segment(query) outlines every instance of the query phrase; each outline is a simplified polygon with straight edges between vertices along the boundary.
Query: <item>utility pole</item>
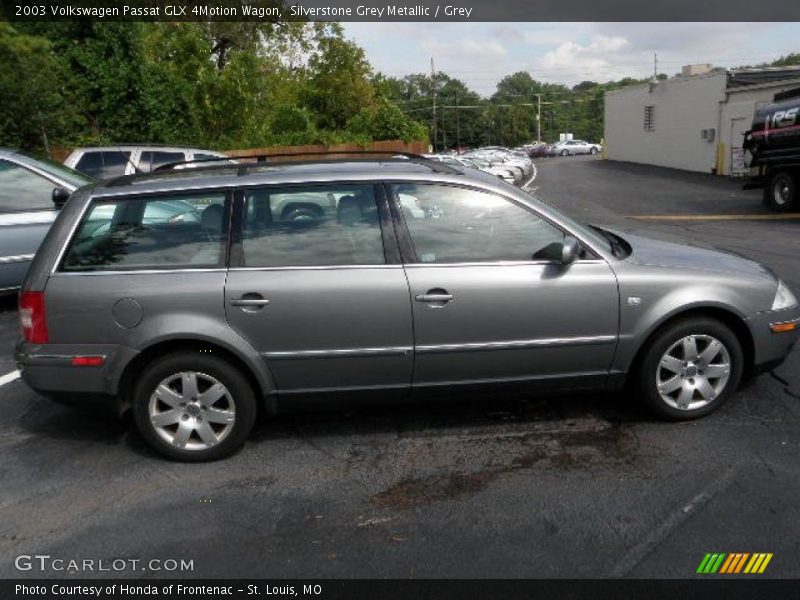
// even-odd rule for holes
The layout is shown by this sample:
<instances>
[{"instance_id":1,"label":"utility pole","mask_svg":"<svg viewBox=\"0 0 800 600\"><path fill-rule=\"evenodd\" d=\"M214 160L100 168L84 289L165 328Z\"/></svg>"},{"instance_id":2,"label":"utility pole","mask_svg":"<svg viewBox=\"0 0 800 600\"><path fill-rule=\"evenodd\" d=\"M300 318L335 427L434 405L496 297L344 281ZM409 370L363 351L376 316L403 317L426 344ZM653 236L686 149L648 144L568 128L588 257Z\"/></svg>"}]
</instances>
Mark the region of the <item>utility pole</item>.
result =
<instances>
[{"instance_id":1,"label":"utility pole","mask_svg":"<svg viewBox=\"0 0 800 600\"><path fill-rule=\"evenodd\" d=\"M658 66L657 52L654 51L654 65L653 78L653 82L657 82L658 69L657 64Z\"/></svg>"},{"instance_id":2,"label":"utility pole","mask_svg":"<svg viewBox=\"0 0 800 600\"><path fill-rule=\"evenodd\" d=\"M461 143L460 142L460 125L459 108L458 104L459 104L458 92L457 89L455 93L456 115L456 149L458 154L460 154Z\"/></svg>"},{"instance_id":3,"label":"utility pole","mask_svg":"<svg viewBox=\"0 0 800 600\"><path fill-rule=\"evenodd\" d=\"M537 122L537 142L541 142L541 94L536 94L537 100L537 114L536 118Z\"/></svg>"},{"instance_id":4,"label":"utility pole","mask_svg":"<svg viewBox=\"0 0 800 600\"><path fill-rule=\"evenodd\" d=\"M435 58L431 57L431 79L432 99L433 139L433 151L436 152L437 131L436 108L436 91L435 78L434 59Z\"/></svg>"}]
</instances>

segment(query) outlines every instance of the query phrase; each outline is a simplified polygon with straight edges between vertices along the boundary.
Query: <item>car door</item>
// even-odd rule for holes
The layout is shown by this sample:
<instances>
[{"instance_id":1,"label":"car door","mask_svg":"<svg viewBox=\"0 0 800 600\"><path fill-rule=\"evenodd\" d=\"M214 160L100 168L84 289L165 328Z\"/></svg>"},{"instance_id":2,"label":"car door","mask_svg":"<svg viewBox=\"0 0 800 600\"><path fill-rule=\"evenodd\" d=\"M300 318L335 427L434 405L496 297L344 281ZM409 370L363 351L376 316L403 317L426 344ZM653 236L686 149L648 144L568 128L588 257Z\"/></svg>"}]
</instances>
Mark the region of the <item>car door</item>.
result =
<instances>
[{"instance_id":1,"label":"car door","mask_svg":"<svg viewBox=\"0 0 800 600\"><path fill-rule=\"evenodd\" d=\"M383 188L369 183L335 183L314 185L272 186L244 190L238 199L234 242L225 293L225 303L229 324L259 351L268 365L281 395L323 391L394 390L405 394L410 387L413 358L412 326L407 283L400 260ZM299 204L316 207L300 217L284 207Z\"/></svg>"},{"instance_id":2,"label":"car door","mask_svg":"<svg viewBox=\"0 0 800 600\"><path fill-rule=\"evenodd\" d=\"M537 383L541 385L595 385L606 378L616 344L618 327L618 294L615 276L606 261L586 250L578 261L565 266L560 260L565 232L528 207L494 193L450 185L405 183L391 185L391 199L401 195L416 200L393 204L400 227L412 303L415 345L414 388L421 388L459 383L488 384L504 382ZM406 207L415 204L422 210L412 211Z\"/></svg>"},{"instance_id":3,"label":"car door","mask_svg":"<svg viewBox=\"0 0 800 600\"><path fill-rule=\"evenodd\" d=\"M29 264L55 217L56 212L52 199L52 191L58 184L45 177L10 160L0 159L0 292L16 288L20 285L28 269Z\"/></svg>"}]
</instances>

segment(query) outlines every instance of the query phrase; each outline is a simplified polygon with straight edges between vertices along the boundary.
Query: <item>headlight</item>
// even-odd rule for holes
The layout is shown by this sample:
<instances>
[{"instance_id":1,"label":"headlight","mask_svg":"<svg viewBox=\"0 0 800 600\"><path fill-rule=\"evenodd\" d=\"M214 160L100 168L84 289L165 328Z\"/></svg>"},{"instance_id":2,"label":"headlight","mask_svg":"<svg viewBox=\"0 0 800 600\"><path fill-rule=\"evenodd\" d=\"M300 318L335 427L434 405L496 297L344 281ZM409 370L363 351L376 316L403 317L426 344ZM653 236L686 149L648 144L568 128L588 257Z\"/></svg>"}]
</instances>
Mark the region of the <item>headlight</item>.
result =
<instances>
[{"instance_id":1,"label":"headlight","mask_svg":"<svg viewBox=\"0 0 800 600\"><path fill-rule=\"evenodd\" d=\"M772 306L772 310L778 310L792 307L797 305L797 299L792 292L784 282L779 280L775 298Z\"/></svg>"}]
</instances>

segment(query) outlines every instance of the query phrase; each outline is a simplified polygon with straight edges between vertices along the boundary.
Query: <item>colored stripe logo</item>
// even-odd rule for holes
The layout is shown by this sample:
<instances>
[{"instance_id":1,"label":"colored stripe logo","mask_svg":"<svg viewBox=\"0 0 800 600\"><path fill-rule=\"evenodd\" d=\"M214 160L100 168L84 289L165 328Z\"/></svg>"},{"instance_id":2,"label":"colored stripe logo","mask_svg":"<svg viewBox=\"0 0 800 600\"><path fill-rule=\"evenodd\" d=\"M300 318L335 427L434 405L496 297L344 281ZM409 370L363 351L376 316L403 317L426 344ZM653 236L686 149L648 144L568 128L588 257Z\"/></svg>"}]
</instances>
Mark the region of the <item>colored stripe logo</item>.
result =
<instances>
[{"instance_id":1,"label":"colored stripe logo","mask_svg":"<svg viewBox=\"0 0 800 600\"><path fill-rule=\"evenodd\" d=\"M696 571L699 574L738 574L742 573L747 574L759 574L764 573L773 556L773 553L706 553Z\"/></svg>"}]
</instances>

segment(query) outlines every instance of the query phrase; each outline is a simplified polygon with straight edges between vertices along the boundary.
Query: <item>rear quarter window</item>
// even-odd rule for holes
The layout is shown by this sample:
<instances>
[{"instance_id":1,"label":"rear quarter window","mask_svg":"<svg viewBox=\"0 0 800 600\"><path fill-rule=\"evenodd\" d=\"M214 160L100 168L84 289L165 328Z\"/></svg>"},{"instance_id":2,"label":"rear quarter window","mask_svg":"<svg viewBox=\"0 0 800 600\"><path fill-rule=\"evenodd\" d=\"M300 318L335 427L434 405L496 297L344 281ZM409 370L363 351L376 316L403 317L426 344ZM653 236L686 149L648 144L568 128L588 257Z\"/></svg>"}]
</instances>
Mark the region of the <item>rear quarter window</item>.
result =
<instances>
[{"instance_id":1,"label":"rear quarter window","mask_svg":"<svg viewBox=\"0 0 800 600\"><path fill-rule=\"evenodd\" d=\"M59 270L65 272L209 268L224 266L227 244L229 203L224 192L204 192L196 195L166 195L108 201L94 201L81 221L71 241Z\"/></svg>"}]
</instances>

